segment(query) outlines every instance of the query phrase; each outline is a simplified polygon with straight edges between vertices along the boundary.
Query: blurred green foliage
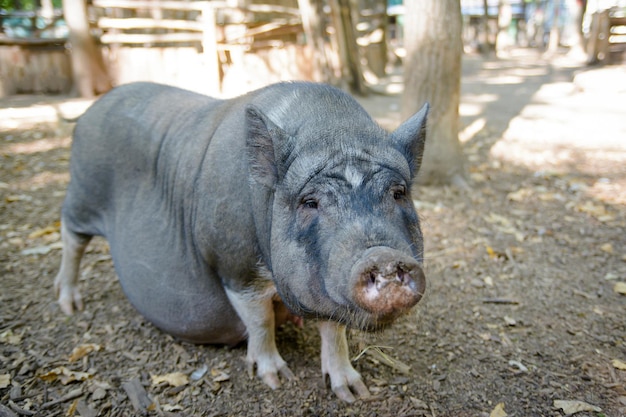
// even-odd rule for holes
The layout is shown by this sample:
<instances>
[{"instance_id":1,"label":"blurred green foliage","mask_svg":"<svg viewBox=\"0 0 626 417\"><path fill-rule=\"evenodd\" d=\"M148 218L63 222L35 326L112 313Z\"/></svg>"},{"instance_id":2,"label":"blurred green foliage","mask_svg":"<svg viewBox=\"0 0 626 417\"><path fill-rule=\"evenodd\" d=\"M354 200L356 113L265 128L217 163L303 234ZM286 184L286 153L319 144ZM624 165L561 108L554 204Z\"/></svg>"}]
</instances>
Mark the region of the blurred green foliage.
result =
<instances>
[{"instance_id":1,"label":"blurred green foliage","mask_svg":"<svg viewBox=\"0 0 626 417\"><path fill-rule=\"evenodd\" d=\"M16 11L20 10L29 11L33 11L41 7L41 0L0 0L0 9L8 11ZM53 8L62 8L62 0L52 0Z\"/></svg>"}]
</instances>

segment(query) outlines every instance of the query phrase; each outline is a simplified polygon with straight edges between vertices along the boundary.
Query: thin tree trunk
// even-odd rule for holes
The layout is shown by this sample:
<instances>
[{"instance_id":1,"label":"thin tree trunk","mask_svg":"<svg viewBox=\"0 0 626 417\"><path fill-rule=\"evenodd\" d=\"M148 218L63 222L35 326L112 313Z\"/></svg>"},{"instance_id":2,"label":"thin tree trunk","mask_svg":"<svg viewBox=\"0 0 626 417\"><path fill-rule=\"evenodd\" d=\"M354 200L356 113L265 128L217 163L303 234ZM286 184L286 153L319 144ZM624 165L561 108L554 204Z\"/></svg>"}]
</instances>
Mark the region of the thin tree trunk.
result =
<instances>
[{"instance_id":1,"label":"thin tree trunk","mask_svg":"<svg viewBox=\"0 0 626 417\"><path fill-rule=\"evenodd\" d=\"M482 54L487 56L491 54L495 49L495 45L491 41L489 19L488 0L483 0L483 15L481 25L482 23L482 34L483 38L480 45L480 49Z\"/></svg>"},{"instance_id":2,"label":"thin tree trunk","mask_svg":"<svg viewBox=\"0 0 626 417\"><path fill-rule=\"evenodd\" d=\"M69 40L71 47L71 56L74 86L80 96L85 97L93 97L95 93L101 93L106 91L111 88L110 81L107 76L102 57L97 48L90 34L87 18L86 4L84 0L63 0L63 9L65 20L69 29Z\"/></svg>"},{"instance_id":3,"label":"thin tree trunk","mask_svg":"<svg viewBox=\"0 0 626 417\"><path fill-rule=\"evenodd\" d=\"M324 37L325 29L322 21L323 15L323 3L319 1L305 0L299 0L298 2L307 44L311 48L313 55L313 67L314 80L323 82L332 83L333 79L326 53L326 45Z\"/></svg>"},{"instance_id":4,"label":"thin tree trunk","mask_svg":"<svg viewBox=\"0 0 626 417\"><path fill-rule=\"evenodd\" d=\"M356 9L352 9L351 0L332 0L331 5L333 9L333 20L339 45L343 71L342 72L349 77L351 90L358 94L363 95L367 94L367 91L359 58L358 47L356 40L356 33L352 19L352 12Z\"/></svg>"},{"instance_id":5,"label":"thin tree trunk","mask_svg":"<svg viewBox=\"0 0 626 417\"><path fill-rule=\"evenodd\" d=\"M402 115L405 120L416 112L425 102L429 102L431 106L427 128L427 139L424 158L418 179L419 183L455 183L466 187L465 179L464 159L458 137L462 39L462 23L459 0L421 0L406 2L405 44L407 55L404 67L405 89L402 101Z\"/></svg>"},{"instance_id":6,"label":"thin tree trunk","mask_svg":"<svg viewBox=\"0 0 626 417\"><path fill-rule=\"evenodd\" d=\"M560 44L560 32L559 28L560 10L559 1L555 1L553 7L552 17L552 22L549 39L548 50L547 52L550 54L555 54L557 51Z\"/></svg>"}]
</instances>

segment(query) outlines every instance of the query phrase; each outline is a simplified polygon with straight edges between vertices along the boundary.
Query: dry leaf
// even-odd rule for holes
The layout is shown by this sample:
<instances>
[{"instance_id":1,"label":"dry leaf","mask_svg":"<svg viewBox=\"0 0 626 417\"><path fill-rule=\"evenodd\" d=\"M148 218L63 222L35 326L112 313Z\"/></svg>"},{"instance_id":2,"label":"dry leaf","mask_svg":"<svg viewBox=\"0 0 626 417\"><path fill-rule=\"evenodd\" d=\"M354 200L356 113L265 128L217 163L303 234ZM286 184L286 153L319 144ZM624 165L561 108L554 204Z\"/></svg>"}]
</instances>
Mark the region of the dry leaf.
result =
<instances>
[{"instance_id":1,"label":"dry leaf","mask_svg":"<svg viewBox=\"0 0 626 417\"><path fill-rule=\"evenodd\" d=\"M614 368L621 370L626 370L626 362L624 362L618 359L615 359L611 361Z\"/></svg>"},{"instance_id":2,"label":"dry leaf","mask_svg":"<svg viewBox=\"0 0 626 417\"><path fill-rule=\"evenodd\" d=\"M75 399L72 403L68 409L66 413L66 416L73 416L76 414L77 408L79 401L79 399Z\"/></svg>"},{"instance_id":3,"label":"dry leaf","mask_svg":"<svg viewBox=\"0 0 626 417\"><path fill-rule=\"evenodd\" d=\"M160 406L163 411L169 412L182 411L183 409L183 407L179 405L175 405L165 404Z\"/></svg>"},{"instance_id":4,"label":"dry leaf","mask_svg":"<svg viewBox=\"0 0 626 417\"><path fill-rule=\"evenodd\" d=\"M518 241L524 241L524 234L515 228L510 220L503 216L493 213L489 213L489 215L482 217L487 223L492 224L495 229L502 233L511 234L515 236Z\"/></svg>"},{"instance_id":5,"label":"dry leaf","mask_svg":"<svg viewBox=\"0 0 626 417\"><path fill-rule=\"evenodd\" d=\"M619 294L626 295L626 282L616 282L614 286L614 291Z\"/></svg>"},{"instance_id":6,"label":"dry leaf","mask_svg":"<svg viewBox=\"0 0 626 417\"><path fill-rule=\"evenodd\" d=\"M485 221L491 224L499 224L503 226L511 226L511 222L505 217L492 212L488 215L483 217Z\"/></svg>"},{"instance_id":7,"label":"dry leaf","mask_svg":"<svg viewBox=\"0 0 626 417\"><path fill-rule=\"evenodd\" d=\"M522 188L514 192L512 192L507 195L507 199L511 201L520 202L522 202L532 195L533 191L531 189L527 188Z\"/></svg>"},{"instance_id":8,"label":"dry leaf","mask_svg":"<svg viewBox=\"0 0 626 417\"><path fill-rule=\"evenodd\" d=\"M484 182L487 180L487 176L485 174L479 173L471 173L470 176L471 180L477 183Z\"/></svg>"},{"instance_id":9,"label":"dry leaf","mask_svg":"<svg viewBox=\"0 0 626 417\"><path fill-rule=\"evenodd\" d=\"M491 412L489 416L492 417L507 417L507 413L504 410L504 403L498 403L495 407Z\"/></svg>"},{"instance_id":10,"label":"dry leaf","mask_svg":"<svg viewBox=\"0 0 626 417\"><path fill-rule=\"evenodd\" d=\"M229 380L230 376L225 372L221 370L217 369L213 368L215 369L211 369L211 374L213 382L224 382Z\"/></svg>"},{"instance_id":11,"label":"dry leaf","mask_svg":"<svg viewBox=\"0 0 626 417\"><path fill-rule=\"evenodd\" d=\"M38 246L22 250L21 253L23 255L46 255L52 250L58 249L62 249L63 246L61 241L59 241L46 245Z\"/></svg>"},{"instance_id":12,"label":"dry leaf","mask_svg":"<svg viewBox=\"0 0 626 417\"><path fill-rule=\"evenodd\" d=\"M516 326L517 324L516 320L510 317L505 315L504 318L505 323L509 326Z\"/></svg>"},{"instance_id":13,"label":"dry leaf","mask_svg":"<svg viewBox=\"0 0 626 417\"><path fill-rule=\"evenodd\" d=\"M26 249L21 251L22 256L23 255L43 255L47 254L51 251L52 247L45 245L43 246L39 246Z\"/></svg>"},{"instance_id":14,"label":"dry leaf","mask_svg":"<svg viewBox=\"0 0 626 417\"><path fill-rule=\"evenodd\" d=\"M10 203L20 201L32 201L32 197L27 195L10 195L5 197L5 201L8 203Z\"/></svg>"},{"instance_id":15,"label":"dry leaf","mask_svg":"<svg viewBox=\"0 0 626 417\"><path fill-rule=\"evenodd\" d=\"M611 243L607 243L602 245L601 245L600 249L605 252L611 254L615 253L614 252L613 247Z\"/></svg>"},{"instance_id":16,"label":"dry leaf","mask_svg":"<svg viewBox=\"0 0 626 417\"><path fill-rule=\"evenodd\" d=\"M99 351L101 348L101 346L96 344L82 344L74 348L67 362L74 362L86 356L90 353L94 351Z\"/></svg>"},{"instance_id":17,"label":"dry leaf","mask_svg":"<svg viewBox=\"0 0 626 417\"><path fill-rule=\"evenodd\" d=\"M91 399L97 401L104 399L107 395L107 390L101 387L97 387L93 392L91 396Z\"/></svg>"},{"instance_id":18,"label":"dry leaf","mask_svg":"<svg viewBox=\"0 0 626 417\"><path fill-rule=\"evenodd\" d=\"M11 381L11 375L9 374L0 374L0 389L6 388L10 385Z\"/></svg>"},{"instance_id":19,"label":"dry leaf","mask_svg":"<svg viewBox=\"0 0 626 417\"><path fill-rule=\"evenodd\" d=\"M592 405L582 401L554 400L554 407L558 409L562 409L566 416L572 415L582 411L602 412L601 408Z\"/></svg>"},{"instance_id":20,"label":"dry leaf","mask_svg":"<svg viewBox=\"0 0 626 417\"><path fill-rule=\"evenodd\" d=\"M413 406L419 409L421 409L428 410L429 408L428 404L425 402L415 397L411 396L409 398Z\"/></svg>"},{"instance_id":21,"label":"dry leaf","mask_svg":"<svg viewBox=\"0 0 626 417\"><path fill-rule=\"evenodd\" d=\"M608 213L607 209L602 205L594 205L592 202L588 201L585 204L576 206L576 209L581 212L589 214L596 218L600 221L604 222L609 221L614 219L614 216Z\"/></svg>"},{"instance_id":22,"label":"dry leaf","mask_svg":"<svg viewBox=\"0 0 626 417\"><path fill-rule=\"evenodd\" d=\"M165 382L171 386L178 387L189 383L189 379L187 375L181 372L175 372L170 374L162 375L157 375L151 376L151 380L153 385L157 385L163 382Z\"/></svg>"},{"instance_id":23,"label":"dry leaf","mask_svg":"<svg viewBox=\"0 0 626 417\"><path fill-rule=\"evenodd\" d=\"M58 222L56 223L40 229L38 229L30 233L28 236L29 239L35 239L41 237L45 235L50 234L57 232L59 232L60 227L60 223Z\"/></svg>"},{"instance_id":24,"label":"dry leaf","mask_svg":"<svg viewBox=\"0 0 626 417\"><path fill-rule=\"evenodd\" d=\"M22 337L21 335L17 335L12 332L12 330L8 330L0 334L0 343L4 343L14 345L18 345L21 341Z\"/></svg>"},{"instance_id":25,"label":"dry leaf","mask_svg":"<svg viewBox=\"0 0 626 417\"><path fill-rule=\"evenodd\" d=\"M566 199L562 194L558 193L547 192L539 195L539 199L543 201L552 201L556 200L557 201L566 201Z\"/></svg>"},{"instance_id":26,"label":"dry leaf","mask_svg":"<svg viewBox=\"0 0 626 417\"><path fill-rule=\"evenodd\" d=\"M59 380L64 386L71 382L78 381L84 381L94 376L90 373L84 372L73 371L65 367L57 367L45 374L40 375L39 378L47 382L53 382Z\"/></svg>"},{"instance_id":27,"label":"dry leaf","mask_svg":"<svg viewBox=\"0 0 626 417\"><path fill-rule=\"evenodd\" d=\"M514 360L510 360L508 363L510 367L511 366L516 368L521 372L528 372L528 368L519 361Z\"/></svg>"}]
</instances>

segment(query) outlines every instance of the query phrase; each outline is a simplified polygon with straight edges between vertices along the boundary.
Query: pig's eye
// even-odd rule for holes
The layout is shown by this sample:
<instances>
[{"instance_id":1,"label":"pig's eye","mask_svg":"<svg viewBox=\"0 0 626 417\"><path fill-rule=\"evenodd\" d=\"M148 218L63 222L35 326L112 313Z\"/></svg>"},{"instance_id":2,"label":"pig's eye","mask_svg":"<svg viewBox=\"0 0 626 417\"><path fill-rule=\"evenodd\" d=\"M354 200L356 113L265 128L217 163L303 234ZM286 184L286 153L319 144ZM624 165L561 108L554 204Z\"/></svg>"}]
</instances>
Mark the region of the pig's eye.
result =
<instances>
[{"instance_id":1,"label":"pig's eye","mask_svg":"<svg viewBox=\"0 0 626 417\"><path fill-rule=\"evenodd\" d=\"M318 208L318 201L314 199L310 198L305 200L301 203L304 208L314 210Z\"/></svg>"},{"instance_id":2,"label":"pig's eye","mask_svg":"<svg viewBox=\"0 0 626 417\"><path fill-rule=\"evenodd\" d=\"M406 193L405 189L404 187L400 187L392 190L393 192L393 196L395 200L400 200L405 197Z\"/></svg>"}]
</instances>

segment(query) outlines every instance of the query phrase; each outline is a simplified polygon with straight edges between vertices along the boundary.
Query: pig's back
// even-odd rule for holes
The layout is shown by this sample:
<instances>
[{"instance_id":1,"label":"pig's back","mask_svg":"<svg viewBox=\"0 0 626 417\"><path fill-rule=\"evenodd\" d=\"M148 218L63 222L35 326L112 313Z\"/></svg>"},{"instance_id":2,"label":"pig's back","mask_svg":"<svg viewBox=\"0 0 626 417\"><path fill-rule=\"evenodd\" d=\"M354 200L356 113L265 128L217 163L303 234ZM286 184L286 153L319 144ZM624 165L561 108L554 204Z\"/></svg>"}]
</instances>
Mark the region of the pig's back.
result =
<instances>
[{"instance_id":1,"label":"pig's back","mask_svg":"<svg viewBox=\"0 0 626 417\"><path fill-rule=\"evenodd\" d=\"M156 325L167 332L190 341L233 344L245 337L245 329L230 305L219 281L202 258L203 248L198 248L193 237L198 197L195 185L221 112L218 106L226 102L175 88L148 83L136 83L117 88L101 98L78 120L74 135L70 165L71 179L63 209L63 220L72 231L89 235L101 235L107 238L116 270L125 293L135 308Z\"/></svg>"},{"instance_id":2,"label":"pig's back","mask_svg":"<svg viewBox=\"0 0 626 417\"><path fill-rule=\"evenodd\" d=\"M153 189L155 180L160 177L165 189L184 186L184 178L192 174L195 159L200 159L210 142L211 132L201 135L185 134L185 126L202 120L201 114L208 114L220 101L184 90L151 83L133 83L116 88L95 102L78 121L73 136L67 204L81 205L82 209L71 211L75 218L68 219L85 228L86 234L107 235L112 231L106 230L105 214L115 212L116 216L125 211L136 209L135 202L149 189ZM157 170L164 170L166 177L157 174ZM146 206L151 203L149 198L141 203ZM171 134L178 129L180 134ZM188 153L187 148L194 148Z\"/></svg>"}]
</instances>

